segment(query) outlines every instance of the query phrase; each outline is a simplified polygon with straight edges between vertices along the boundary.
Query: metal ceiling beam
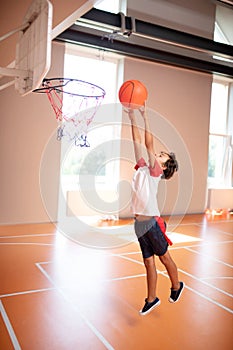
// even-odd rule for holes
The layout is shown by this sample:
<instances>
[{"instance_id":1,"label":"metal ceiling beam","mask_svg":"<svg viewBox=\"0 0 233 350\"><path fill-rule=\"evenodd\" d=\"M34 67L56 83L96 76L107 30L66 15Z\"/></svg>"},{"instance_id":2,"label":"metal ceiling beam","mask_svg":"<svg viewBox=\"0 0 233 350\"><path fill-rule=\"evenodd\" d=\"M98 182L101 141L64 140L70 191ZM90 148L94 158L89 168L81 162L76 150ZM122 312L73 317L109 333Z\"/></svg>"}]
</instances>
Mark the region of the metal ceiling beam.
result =
<instances>
[{"instance_id":1,"label":"metal ceiling beam","mask_svg":"<svg viewBox=\"0 0 233 350\"><path fill-rule=\"evenodd\" d=\"M222 5L228 7L232 9L233 7L233 1L231 0L216 0L213 2L215 2L220 5Z\"/></svg>"},{"instance_id":2,"label":"metal ceiling beam","mask_svg":"<svg viewBox=\"0 0 233 350\"><path fill-rule=\"evenodd\" d=\"M59 35L56 40L75 43L78 44L102 49L119 53L119 54L141 58L148 60L206 72L211 73L220 74L229 77L233 77L233 47L204 38L150 23L146 22L119 14L115 14L95 9L93 9L84 15L77 21L77 25L73 25L67 30ZM221 60L213 58L213 56L218 56ZM232 60L231 62L222 60L224 59Z\"/></svg>"}]
</instances>

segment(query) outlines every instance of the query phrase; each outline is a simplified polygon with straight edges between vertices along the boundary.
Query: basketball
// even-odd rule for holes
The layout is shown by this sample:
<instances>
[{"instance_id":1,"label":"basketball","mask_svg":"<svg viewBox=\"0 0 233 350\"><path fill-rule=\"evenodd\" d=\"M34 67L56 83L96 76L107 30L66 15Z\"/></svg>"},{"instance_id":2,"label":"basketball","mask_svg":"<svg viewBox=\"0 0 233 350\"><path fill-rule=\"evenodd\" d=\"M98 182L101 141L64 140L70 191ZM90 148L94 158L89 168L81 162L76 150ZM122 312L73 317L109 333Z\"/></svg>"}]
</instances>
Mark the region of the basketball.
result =
<instances>
[{"instance_id":1,"label":"basketball","mask_svg":"<svg viewBox=\"0 0 233 350\"><path fill-rule=\"evenodd\" d=\"M148 93L146 87L140 81L136 80L129 80L125 82L124 82L120 88L119 91L119 99L121 103L124 107L134 109L138 109L143 105L146 100L148 96Z\"/></svg>"}]
</instances>

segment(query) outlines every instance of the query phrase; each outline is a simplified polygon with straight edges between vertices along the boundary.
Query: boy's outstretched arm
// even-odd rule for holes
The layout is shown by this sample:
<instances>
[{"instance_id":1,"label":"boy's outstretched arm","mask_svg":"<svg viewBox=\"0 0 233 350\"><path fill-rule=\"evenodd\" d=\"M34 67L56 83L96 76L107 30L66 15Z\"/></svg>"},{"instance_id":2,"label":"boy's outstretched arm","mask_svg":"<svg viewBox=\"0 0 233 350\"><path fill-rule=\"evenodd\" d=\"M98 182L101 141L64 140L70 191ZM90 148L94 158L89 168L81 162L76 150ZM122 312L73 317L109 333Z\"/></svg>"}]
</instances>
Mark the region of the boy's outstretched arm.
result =
<instances>
[{"instance_id":1,"label":"boy's outstretched arm","mask_svg":"<svg viewBox=\"0 0 233 350\"><path fill-rule=\"evenodd\" d=\"M141 137L136 121L134 110L130 109L127 111L130 120L131 122L131 128L133 141L134 147L135 157L137 163L142 156L142 152Z\"/></svg>"},{"instance_id":2,"label":"boy's outstretched arm","mask_svg":"<svg viewBox=\"0 0 233 350\"><path fill-rule=\"evenodd\" d=\"M145 105L143 107L139 109L140 112L144 120L145 130L145 144L147 151L149 159L150 166L153 167L154 167L155 159L154 140L154 138L150 130L149 120L147 114L146 108Z\"/></svg>"}]
</instances>

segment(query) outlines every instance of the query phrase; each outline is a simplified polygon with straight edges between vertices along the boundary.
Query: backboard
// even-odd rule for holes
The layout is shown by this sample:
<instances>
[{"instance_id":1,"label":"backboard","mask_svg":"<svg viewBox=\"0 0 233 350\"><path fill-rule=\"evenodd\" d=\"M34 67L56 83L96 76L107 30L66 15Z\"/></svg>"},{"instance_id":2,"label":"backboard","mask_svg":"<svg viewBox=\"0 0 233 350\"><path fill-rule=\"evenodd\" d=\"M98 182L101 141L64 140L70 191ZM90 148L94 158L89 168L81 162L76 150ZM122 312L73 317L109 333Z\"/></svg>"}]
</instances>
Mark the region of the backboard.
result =
<instances>
[{"instance_id":1,"label":"backboard","mask_svg":"<svg viewBox=\"0 0 233 350\"><path fill-rule=\"evenodd\" d=\"M12 4L5 2L1 15L4 20L0 24L1 31L7 28L8 32L0 37L0 43L11 36L9 43L9 47L3 44L3 49L4 65L9 59L13 59L6 67L0 66L0 81L2 77L14 77L14 80L2 79L0 87L0 91L14 84L16 89L21 95L25 95L36 89L40 86L50 67L51 46L52 40L69 27L79 18L93 7L93 5L104 0L68 0L64 1L58 0L52 0L52 4L47 0L34 0L28 10L22 13L21 9L31 0L23 0L22 4L14 0L15 10L12 17ZM13 45L17 46L16 55L12 56L12 52L15 52L15 46L13 51L8 48ZM17 28L11 31L10 23L17 23ZM15 40L14 33L19 33L19 39ZM26 13L25 17L20 17ZM53 7L55 10L53 14ZM24 18L22 22L21 18Z\"/></svg>"},{"instance_id":2,"label":"backboard","mask_svg":"<svg viewBox=\"0 0 233 350\"><path fill-rule=\"evenodd\" d=\"M15 83L15 89L23 96L39 87L43 79L50 68L51 56L52 30L52 4L47 0L34 0L24 17L22 25L1 37L0 41L4 40L15 33L19 33L19 38L16 47L16 57L15 62L13 62L7 67L0 67L0 76L6 76L15 77L15 79L0 86L0 90L1 90Z\"/></svg>"},{"instance_id":3,"label":"backboard","mask_svg":"<svg viewBox=\"0 0 233 350\"><path fill-rule=\"evenodd\" d=\"M23 25L28 25L25 30L20 32L20 37L17 44L16 51L15 69L25 72L17 75L15 79L15 87L21 95L24 95L39 87L50 67L51 55L51 46L52 38L51 40L52 24L52 4L47 0L35 0L29 8L24 18Z\"/></svg>"}]
</instances>

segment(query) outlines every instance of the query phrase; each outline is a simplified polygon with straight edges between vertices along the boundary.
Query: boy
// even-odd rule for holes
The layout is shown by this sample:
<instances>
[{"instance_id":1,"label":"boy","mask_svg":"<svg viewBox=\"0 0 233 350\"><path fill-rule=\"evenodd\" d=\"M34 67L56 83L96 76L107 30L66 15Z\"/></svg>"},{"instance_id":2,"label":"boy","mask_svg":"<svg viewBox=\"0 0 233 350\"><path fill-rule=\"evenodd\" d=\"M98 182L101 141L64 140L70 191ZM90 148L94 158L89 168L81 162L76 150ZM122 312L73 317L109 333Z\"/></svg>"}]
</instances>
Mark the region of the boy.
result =
<instances>
[{"instance_id":1,"label":"boy","mask_svg":"<svg viewBox=\"0 0 233 350\"><path fill-rule=\"evenodd\" d=\"M157 203L157 191L159 182L161 178L169 180L178 169L178 165L174 154L165 152L155 154L154 149L154 143L153 136L150 131L148 118L145 106L139 109L144 120L145 130L145 144L149 160L148 166L142 156L142 151L141 136L135 120L134 110L130 109L127 111L130 120L136 161L137 163L135 167L136 171L133 180L132 187L133 191L132 200L132 210L135 217L134 227L140 246L146 270L147 286L147 296L144 307L140 311L140 315L145 315L152 311L155 307L159 305L160 301L156 294L157 276L157 272L155 266L154 255L158 256L165 267L168 273L171 283L171 292L169 302L173 303L178 301L184 288L184 283L179 281L177 268L168 251L168 244L172 244L165 233L166 225L160 215Z\"/></svg>"}]
</instances>

